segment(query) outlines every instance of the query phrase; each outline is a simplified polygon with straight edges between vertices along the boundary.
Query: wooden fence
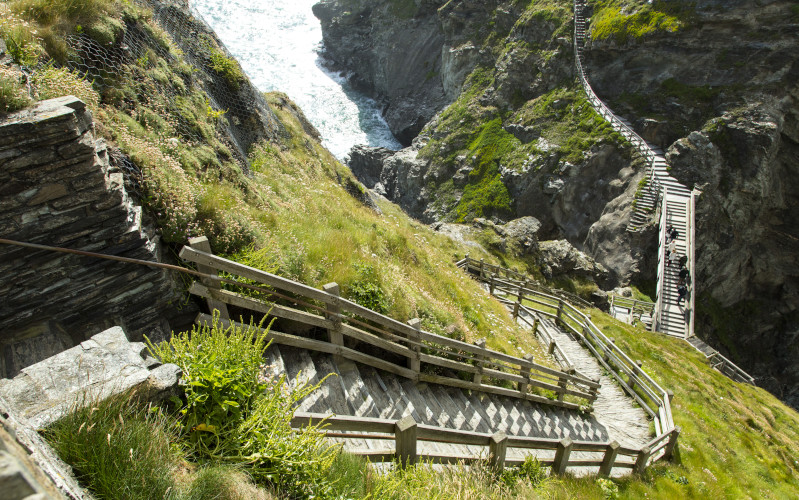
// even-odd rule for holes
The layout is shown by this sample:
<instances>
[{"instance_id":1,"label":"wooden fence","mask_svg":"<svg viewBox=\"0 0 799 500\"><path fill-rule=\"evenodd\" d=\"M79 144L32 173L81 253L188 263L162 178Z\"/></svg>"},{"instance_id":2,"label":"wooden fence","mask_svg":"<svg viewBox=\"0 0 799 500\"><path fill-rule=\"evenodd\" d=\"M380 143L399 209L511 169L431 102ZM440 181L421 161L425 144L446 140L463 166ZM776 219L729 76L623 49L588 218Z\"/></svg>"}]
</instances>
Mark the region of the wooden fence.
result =
<instances>
[{"instance_id":1,"label":"wooden fence","mask_svg":"<svg viewBox=\"0 0 799 500\"><path fill-rule=\"evenodd\" d=\"M673 398L673 392L665 390L643 371L641 362L633 360L615 344L613 340L606 337L583 312L561 298L527 288L523 284L497 278L494 274L488 278L480 274L471 274L489 285L489 292L513 310L515 316L530 324L521 312L531 316L535 313L553 318L558 326L571 332L576 339L593 354L600 363L629 395L637 402L652 419L654 423L656 437L641 450L648 454L647 460L657 460L671 455L671 449L681 429L674 426L670 403ZM458 262L459 267L469 268L468 258Z\"/></svg>"},{"instance_id":2,"label":"wooden fence","mask_svg":"<svg viewBox=\"0 0 799 500\"><path fill-rule=\"evenodd\" d=\"M456 265L464 269L471 274L478 275L481 280L490 280L492 276L499 278L522 283L528 289L536 290L551 295L557 296L563 299L577 304L581 307L593 307L591 303L580 297L567 291L548 287L517 271L490 264L480 260L473 259L467 254L463 260L457 262Z\"/></svg>"},{"instance_id":3,"label":"wooden fence","mask_svg":"<svg viewBox=\"0 0 799 500\"><path fill-rule=\"evenodd\" d=\"M230 324L227 306L233 306L262 315L268 315L313 327L325 333L320 339L272 331L268 335L273 342L336 355L414 380L489 393L572 409L590 406L597 397L598 381L570 372L555 369L486 348L484 339L475 345L424 331L419 320L415 319L406 324L395 320L340 297L338 284L332 283L318 289L213 255L205 238L196 238L181 250L180 257L197 265L198 269L210 277L192 285L189 291L208 300L209 310L219 310L224 324ZM237 290L223 289L219 280L212 279L220 271L238 279L227 284L236 283ZM243 289L261 294L259 298L245 295ZM201 314L198 321L211 321L211 316ZM375 355L375 347L383 354ZM362 344L371 349L361 349Z\"/></svg>"},{"instance_id":4,"label":"wooden fence","mask_svg":"<svg viewBox=\"0 0 799 500\"><path fill-rule=\"evenodd\" d=\"M652 321L656 308L656 304L651 302L643 301L611 294L611 302L610 300L611 310L615 307L625 308L629 310L631 316L641 321L645 321L644 318L648 317L650 322Z\"/></svg>"},{"instance_id":5,"label":"wooden fence","mask_svg":"<svg viewBox=\"0 0 799 500\"><path fill-rule=\"evenodd\" d=\"M673 454L679 429L667 435L664 442L659 436L639 449L621 447L618 442L597 442L573 441L569 438L557 439L520 436L509 436L504 433L489 434L463 430L443 428L416 423L411 415L398 420L317 414L296 412L292 421L292 427L299 428L324 420L326 435L332 438L383 440L388 443L383 449L359 450L350 452L367 457L373 462L395 461L403 465L425 461L442 464L471 463L485 461L496 470L523 463L525 452L535 451L540 464L552 467L553 474L563 474L576 467L597 467L599 475L610 475L613 469L631 469L639 473L643 472L656 452L661 458L669 459ZM436 454L419 452L418 441L424 441L484 447L483 454ZM508 450L519 450L515 458L508 457ZM582 456L578 458L574 455L580 452Z\"/></svg>"}]
</instances>

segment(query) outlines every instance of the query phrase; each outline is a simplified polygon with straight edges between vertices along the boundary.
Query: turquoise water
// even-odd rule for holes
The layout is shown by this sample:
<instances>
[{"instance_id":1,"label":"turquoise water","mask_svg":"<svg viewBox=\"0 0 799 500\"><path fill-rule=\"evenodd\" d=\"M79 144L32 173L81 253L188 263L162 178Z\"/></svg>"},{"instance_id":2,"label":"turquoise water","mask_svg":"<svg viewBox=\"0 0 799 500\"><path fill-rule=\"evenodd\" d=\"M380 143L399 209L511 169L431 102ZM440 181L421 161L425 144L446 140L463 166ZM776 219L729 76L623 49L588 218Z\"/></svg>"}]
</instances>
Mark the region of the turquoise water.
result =
<instances>
[{"instance_id":1,"label":"turquoise water","mask_svg":"<svg viewBox=\"0 0 799 500\"><path fill-rule=\"evenodd\" d=\"M194 11L212 27L241 65L254 84L262 91L278 90L284 92L299 105L307 117L322 135L324 145L339 159L343 159L353 145L360 144L398 149L402 148L388 128L375 101L353 90L342 75L328 71L323 66L319 54L322 42L321 26L310 9L317 0L192 0L191 4Z\"/></svg>"}]
</instances>

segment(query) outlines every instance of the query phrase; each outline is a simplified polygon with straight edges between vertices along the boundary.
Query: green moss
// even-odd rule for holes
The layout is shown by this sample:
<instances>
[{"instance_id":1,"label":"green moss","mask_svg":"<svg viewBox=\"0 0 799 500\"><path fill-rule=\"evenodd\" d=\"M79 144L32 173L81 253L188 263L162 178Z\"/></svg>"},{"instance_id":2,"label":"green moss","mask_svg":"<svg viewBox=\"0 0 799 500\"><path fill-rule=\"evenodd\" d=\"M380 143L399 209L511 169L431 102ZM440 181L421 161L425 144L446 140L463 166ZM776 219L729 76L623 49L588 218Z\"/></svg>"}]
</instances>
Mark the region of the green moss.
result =
<instances>
[{"instance_id":1,"label":"green moss","mask_svg":"<svg viewBox=\"0 0 799 500\"><path fill-rule=\"evenodd\" d=\"M499 170L500 161L506 156L516 150L520 144L518 140L502 128L502 119L496 118L483 125L469 145L468 157L476 159L478 165L469 173L467 186L463 189L463 195L455 210L456 220L460 222L470 220L475 217L496 216L505 217L511 214L511 200L509 192L500 179Z\"/></svg>"},{"instance_id":2,"label":"green moss","mask_svg":"<svg viewBox=\"0 0 799 500\"><path fill-rule=\"evenodd\" d=\"M124 26L121 20L107 16L103 16L84 28L84 32L91 38L100 44L106 46L113 45L123 33Z\"/></svg>"},{"instance_id":3,"label":"green moss","mask_svg":"<svg viewBox=\"0 0 799 500\"><path fill-rule=\"evenodd\" d=\"M639 39L645 36L656 33L675 33L687 25L693 17L695 10L693 3L658 0L652 3L637 3L621 0L601 0L596 3L595 12L591 20L591 37L596 40L602 40L613 38L618 44L623 44L632 39Z\"/></svg>"},{"instance_id":4,"label":"green moss","mask_svg":"<svg viewBox=\"0 0 799 500\"><path fill-rule=\"evenodd\" d=\"M477 217L497 216L501 218L506 218L512 215L511 198L507 189L501 181L498 173L493 176L486 176L477 183L468 185L464 188L463 195L455 210L456 222L465 222Z\"/></svg>"}]
</instances>

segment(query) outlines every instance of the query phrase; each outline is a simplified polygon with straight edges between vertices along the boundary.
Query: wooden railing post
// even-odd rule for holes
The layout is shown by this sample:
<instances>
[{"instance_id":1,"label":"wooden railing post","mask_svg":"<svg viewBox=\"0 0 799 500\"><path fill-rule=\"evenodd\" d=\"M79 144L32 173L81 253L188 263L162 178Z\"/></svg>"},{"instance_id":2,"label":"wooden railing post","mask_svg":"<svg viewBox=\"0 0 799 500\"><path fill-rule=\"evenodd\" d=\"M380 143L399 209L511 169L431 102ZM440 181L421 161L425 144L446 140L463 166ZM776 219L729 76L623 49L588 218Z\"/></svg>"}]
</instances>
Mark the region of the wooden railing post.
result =
<instances>
[{"instance_id":1,"label":"wooden railing post","mask_svg":"<svg viewBox=\"0 0 799 500\"><path fill-rule=\"evenodd\" d=\"M596 400L598 396L598 388L596 387L591 387L589 390L590 397L588 402L592 402ZM592 379L593 382L597 383L601 382L600 381L599 377L597 377Z\"/></svg>"},{"instance_id":2,"label":"wooden railing post","mask_svg":"<svg viewBox=\"0 0 799 500\"><path fill-rule=\"evenodd\" d=\"M681 426L676 426L672 431L667 444L664 449L664 454L663 458L670 461L673 456L679 435L681 431Z\"/></svg>"},{"instance_id":3,"label":"wooden railing post","mask_svg":"<svg viewBox=\"0 0 799 500\"><path fill-rule=\"evenodd\" d=\"M562 328L563 326L562 314L563 312L563 301L559 299L558 304L556 318L556 322L555 320L556 325Z\"/></svg>"},{"instance_id":4,"label":"wooden railing post","mask_svg":"<svg viewBox=\"0 0 799 500\"><path fill-rule=\"evenodd\" d=\"M634 375L636 376L640 374L640 370L642 366L642 361L638 360L636 360L635 364L632 369ZM628 384L630 388L630 389L634 389L636 385L636 381L637 379L633 377L630 377Z\"/></svg>"},{"instance_id":5,"label":"wooden railing post","mask_svg":"<svg viewBox=\"0 0 799 500\"><path fill-rule=\"evenodd\" d=\"M640 451L637 457L634 467L634 472L640 475L644 473L646 469L648 460L649 460L651 452L651 448L644 446Z\"/></svg>"},{"instance_id":6,"label":"wooden railing post","mask_svg":"<svg viewBox=\"0 0 799 500\"><path fill-rule=\"evenodd\" d=\"M480 259L480 265L479 267L480 273L479 275L481 280L484 279L484 270L485 264L484 259Z\"/></svg>"},{"instance_id":7,"label":"wooden railing post","mask_svg":"<svg viewBox=\"0 0 799 500\"><path fill-rule=\"evenodd\" d=\"M417 461L417 424L411 415L404 417L395 424L395 454L401 468L410 465L414 465Z\"/></svg>"},{"instance_id":8,"label":"wooden railing post","mask_svg":"<svg viewBox=\"0 0 799 500\"><path fill-rule=\"evenodd\" d=\"M473 382L478 385L481 384L484 368L484 361L485 357L481 353L476 355L477 360L476 367L478 371L474 375ZM475 344L479 347L484 349L486 345L486 340L487 339L483 338L476 341Z\"/></svg>"},{"instance_id":9,"label":"wooden railing post","mask_svg":"<svg viewBox=\"0 0 799 500\"><path fill-rule=\"evenodd\" d=\"M539 324L539 319L537 316L534 320L532 328L532 333L534 336L536 335Z\"/></svg>"},{"instance_id":10,"label":"wooden railing post","mask_svg":"<svg viewBox=\"0 0 799 500\"><path fill-rule=\"evenodd\" d=\"M413 335L409 335L409 340L412 341L409 347L414 352L413 356L408 358L408 368L414 371L418 379L420 371L420 358L421 344L420 346L421 338L421 321L419 318L415 318L408 321L408 324L413 328L415 332Z\"/></svg>"},{"instance_id":11,"label":"wooden railing post","mask_svg":"<svg viewBox=\"0 0 799 500\"><path fill-rule=\"evenodd\" d=\"M504 468L508 442L508 438L506 434L502 432L497 432L489 439L489 453L488 460L490 469L495 473L500 473Z\"/></svg>"},{"instance_id":12,"label":"wooden railing post","mask_svg":"<svg viewBox=\"0 0 799 500\"><path fill-rule=\"evenodd\" d=\"M327 304L326 309L326 318L332 322L332 327L328 330L330 344L343 345L342 321L340 316L341 310L340 306L337 304ZM323 285L322 289L329 294L339 298L340 295L340 288L338 284L334 282Z\"/></svg>"},{"instance_id":13,"label":"wooden railing post","mask_svg":"<svg viewBox=\"0 0 799 500\"><path fill-rule=\"evenodd\" d=\"M530 367L522 365L520 368L520 375L525 378L525 380L529 381L530 377ZM518 386L519 392L523 395L527 393L528 387L528 382L524 382L520 382ZM525 361L533 362L534 357L532 354L528 354L524 356Z\"/></svg>"},{"instance_id":14,"label":"wooden railing post","mask_svg":"<svg viewBox=\"0 0 799 500\"><path fill-rule=\"evenodd\" d=\"M520 283L518 286L518 296L517 301L514 305L513 314L513 319L515 320L518 318L521 305L522 305L524 293L523 290L523 285Z\"/></svg>"},{"instance_id":15,"label":"wooden railing post","mask_svg":"<svg viewBox=\"0 0 799 500\"><path fill-rule=\"evenodd\" d=\"M495 284L496 274L492 272L490 279L489 285L489 289L490 295L494 296L495 288Z\"/></svg>"},{"instance_id":16,"label":"wooden railing post","mask_svg":"<svg viewBox=\"0 0 799 500\"><path fill-rule=\"evenodd\" d=\"M209 240L204 236L189 239L188 242L190 247L203 252L211 254L212 251ZM230 319L228 311L225 303L209 298L207 301L208 307L212 315L214 310L218 310L221 319ZM217 276L217 270L213 267L201 264L197 264L197 270L202 273ZM208 279L202 279L201 282L211 291L220 289L221 287L219 282Z\"/></svg>"},{"instance_id":17,"label":"wooden railing post","mask_svg":"<svg viewBox=\"0 0 799 500\"><path fill-rule=\"evenodd\" d=\"M557 346L557 345L554 340L549 341L548 352L549 355L553 355Z\"/></svg>"},{"instance_id":18,"label":"wooden railing post","mask_svg":"<svg viewBox=\"0 0 799 500\"><path fill-rule=\"evenodd\" d=\"M558 443L552 468L552 473L555 475L563 475L566 471L573 444L572 440L568 438L564 438Z\"/></svg>"},{"instance_id":19,"label":"wooden railing post","mask_svg":"<svg viewBox=\"0 0 799 500\"><path fill-rule=\"evenodd\" d=\"M563 401L565 396L564 392L567 388L568 380L561 376L560 376L558 380L558 385L560 388L557 399L559 401ZM570 366L563 370L568 374L573 375L576 371L574 367Z\"/></svg>"},{"instance_id":20,"label":"wooden railing post","mask_svg":"<svg viewBox=\"0 0 799 500\"><path fill-rule=\"evenodd\" d=\"M609 476L615 463L618 453L618 449L620 448L620 444L614 440L607 446L603 460L599 470L599 476Z\"/></svg>"}]
</instances>

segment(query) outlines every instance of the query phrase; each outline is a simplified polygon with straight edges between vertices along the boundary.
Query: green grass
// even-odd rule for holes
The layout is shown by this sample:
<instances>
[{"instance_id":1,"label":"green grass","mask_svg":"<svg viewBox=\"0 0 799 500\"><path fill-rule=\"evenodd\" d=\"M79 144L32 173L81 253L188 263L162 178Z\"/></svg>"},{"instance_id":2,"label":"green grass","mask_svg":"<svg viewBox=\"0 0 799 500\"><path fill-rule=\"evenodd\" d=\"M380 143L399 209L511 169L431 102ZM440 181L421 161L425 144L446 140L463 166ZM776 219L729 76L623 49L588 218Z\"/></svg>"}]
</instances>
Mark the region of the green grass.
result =
<instances>
[{"instance_id":1,"label":"green grass","mask_svg":"<svg viewBox=\"0 0 799 500\"><path fill-rule=\"evenodd\" d=\"M232 89L237 91L244 79L244 74L238 62L234 59L226 55L225 52L213 45L208 46L210 60L211 62L210 67L221 76L222 76Z\"/></svg>"},{"instance_id":2,"label":"green grass","mask_svg":"<svg viewBox=\"0 0 799 500\"><path fill-rule=\"evenodd\" d=\"M469 341L486 336L491 347L513 354L536 349L531 335L513 325L508 313L451 263L468 252L496 263L496 258L469 250L407 218L395 205L380 202L381 216L349 195L344 186L355 183L347 169L304 133L298 112L275 93L266 96L286 132L280 141L260 144L251 151L252 179L243 175L226 146L217 139L219 117L209 115L206 96L190 85L192 70L185 63L165 64L153 51L109 85L94 87L100 98L96 115L99 133L130 155L143 172L144 203L167 244L179 247L190 236L204 234L210 237L214 251L317 287L336 280L346 296L368 303L403 321L419 316L425 329ZM619 498L792 498L798 494L797 474L799 417L762 389L734 384L707 366L702 356L685 343L624 326L592 310L594 321L666 388L675 390L673 409L676 422L683 428L676 463L654 467L643 477L615 481ZM479 98L494 81L494 70L481 66L468 78L465 93L443 113L429 146L421 154L448 169L459 154L477 156L470 213L489 207L495 200L477 195L502 190L496 184L499 165L521 169L521 158L536 151L534 143L521 144L500 126L509 121L537 127L563 161L579 160L583 151L603 141L618 141L582 98L576 85L551 91L508 110L482 104ZM230 498L256 498L246 487L221 487L221 480L242 473L189 462L194 458L169 445L176 429L167 416L112 402L109 410L78 413L59 424L65 453L73 454L79 476L95 491L138 491L150 499L173 485L174 497L208 498L215 489L232 492ZM455 468L439 473L423 467L382 476L367 473L359 460L341 455L326 472L312 472L314 484L332 496L386 498L607 498L614 487L594 479L555 478L534 486L528 476L511 487L480 468ZM58 17L30 16L27 22L42 22L40 34L25 41L26 25L0 22L4 38L15 38L20 59L44 49L55 59L66 53L58 41L67 28L88 30L96 20L112 27L118 15L109 2L91 3L100 15L63 8ZM172 50L171 41L140 12L128 8L124 15L153 35L151 42ZM530 2L522 24L535 16L531 10L565 6L565 2ZM501 55L504 40L486 40L488 53ZM672 86L670 91L704 97L704 90ZM441 190L454 201L454 185L443 183ZM172 99L162 98L158 86L168 86ZM569 27L552 21L553 34ZM142 469L131 463L131 452L142 461Z\"/></svg>"},{"instance_id":3,"label":"green grass","mask_svg":"<svg viewBox=\"0 0 799 500\"><path fill-rule=\"evenodd\" d=\"M32 103L32 99L29 97L26 87L19 81L22 75L17 73L12 70L2 67L0 70L0 114L10 113L26 107Z\"/></svg>"},{"instance_id":4,"label":"green grass","mask_svg":"<svg viewBox=\"0 0 799 500\"><path fill-rule=\"evenodd\" d=\"M591 20L591 37L596 40L614 39L616 43L623 44L631 40L639 39L655 33L675 33L690 23L694 13L694 4L686 2L677 2L658 0L652 3L624 0L600 0L595 3L595 10Z\"/></svg>"},{"instance_id":5,"label":"green grass","mask_svg":"<svg viewBox=\"0 0 799 500\"><path fill-rule=\"evenodd\" d=\"M177 443L172 417L161 411L151 409L139 403L133 394L112 397L101 402L87 400L87 405L74 411L45 430L45 436L61 459L70 465L81 483L98 499L150 500L154 498L177 500L219 500L272 499L272 494L256 487L246 473L226 465L197 466L188 462L185 454Z\"/></svg>"}]
</instances>

